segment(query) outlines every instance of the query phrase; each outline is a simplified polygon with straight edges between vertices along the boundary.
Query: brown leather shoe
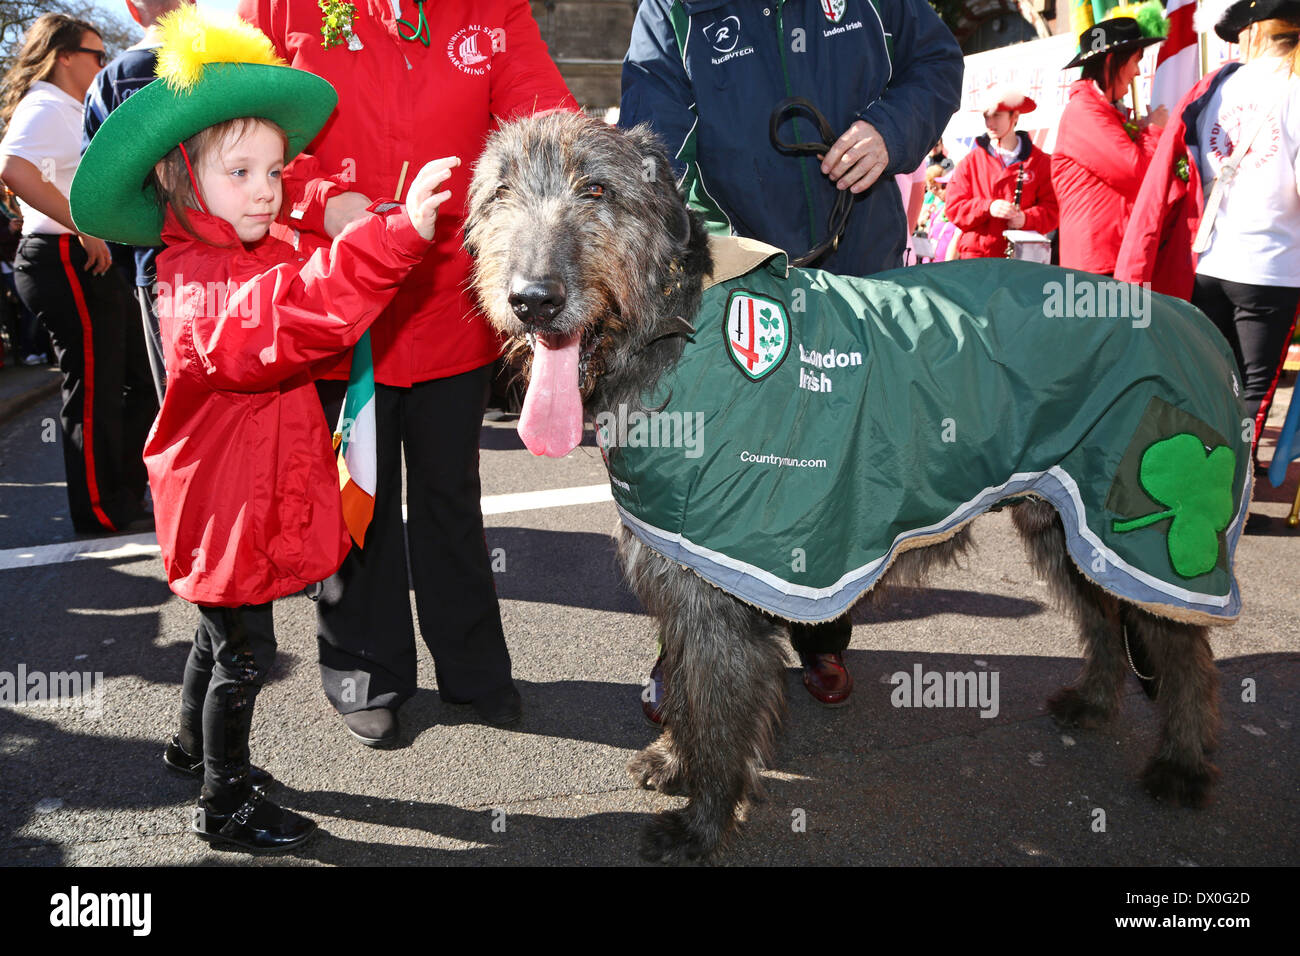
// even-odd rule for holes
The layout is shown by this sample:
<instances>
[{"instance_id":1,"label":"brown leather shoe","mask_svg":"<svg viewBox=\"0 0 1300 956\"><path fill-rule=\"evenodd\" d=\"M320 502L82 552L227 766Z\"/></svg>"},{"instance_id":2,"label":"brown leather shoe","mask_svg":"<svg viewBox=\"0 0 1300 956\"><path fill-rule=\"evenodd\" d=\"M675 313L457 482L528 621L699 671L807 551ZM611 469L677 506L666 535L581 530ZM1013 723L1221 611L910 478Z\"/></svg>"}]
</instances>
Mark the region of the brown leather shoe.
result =
<instances>
[{"instance_id":1,"label":"brown leather shoe","mask_svg":"<svg viewBox=\"0 0 1300 956\"><path fill-rule=\"evenodd\" d=\"M662 709L665 691L665 686L663 674L663 657L661 653L653 666L641 697L641 706L643 714L647 722L655 726L661 726L663 721Z\"/></svg>"},{"instance_id":2,"label":"brown leather shoe","mask_svg":"<svg viewBox=\"0 0 1300 956\"><path fill-rule=\"evenodd\" d=\"M853 688L853 679L839 653L800 655L803 666L803 683L810 694L820 703L828 707L838 707L846 705Z\"/></svg>"}]
</instances>

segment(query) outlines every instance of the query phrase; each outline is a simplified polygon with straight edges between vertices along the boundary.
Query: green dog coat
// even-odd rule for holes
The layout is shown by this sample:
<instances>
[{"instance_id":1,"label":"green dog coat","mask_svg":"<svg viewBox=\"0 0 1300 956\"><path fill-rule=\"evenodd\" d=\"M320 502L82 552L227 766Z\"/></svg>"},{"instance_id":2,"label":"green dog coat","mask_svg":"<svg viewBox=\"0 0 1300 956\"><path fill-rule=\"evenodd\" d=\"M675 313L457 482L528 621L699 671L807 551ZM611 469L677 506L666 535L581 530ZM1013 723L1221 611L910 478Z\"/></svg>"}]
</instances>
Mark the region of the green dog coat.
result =
<instances>
[{"instance_id":1,"label":"green dog coat","mask_svg":"<svg viewBox=\"0 0 1300 956\"><path fill-rule=\"evenodd\" d=\"M1233 357L1218 330L1188 303L1087 273L1004 259L965 260L853 278L788 267L783 252L749 240L713 239L715 265L679 363L642 399L646 410L616 408L597 415L597 431L621 519L646 545L742 600L781 618L812 623L842 616L904 550L948 538L974 517L1010 499L1033 495L1051 503L1061 515L1070 556L1081 572L1103 589L1165 617L1202 624L1231 622L1241 609L1231 561L1250 499L1250 419L1240 401Z\"/></svg>"}]
</instances>

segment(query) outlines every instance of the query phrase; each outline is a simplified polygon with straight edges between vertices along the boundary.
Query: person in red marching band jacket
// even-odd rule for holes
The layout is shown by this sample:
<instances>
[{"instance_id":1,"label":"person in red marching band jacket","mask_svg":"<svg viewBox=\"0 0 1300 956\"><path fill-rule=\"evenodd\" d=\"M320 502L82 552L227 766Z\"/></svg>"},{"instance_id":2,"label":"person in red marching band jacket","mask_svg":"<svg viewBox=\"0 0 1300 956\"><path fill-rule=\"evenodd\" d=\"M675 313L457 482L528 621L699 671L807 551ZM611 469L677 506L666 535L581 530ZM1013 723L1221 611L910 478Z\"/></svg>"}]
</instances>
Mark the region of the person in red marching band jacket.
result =
<instances>
[{"instance_id":1,"label":"person in red marching band jacket","mask_svg":"<svg viewBox=\"0 0 1300 956\"><path fill-rule=\"evenodd\" d=\"M1069 100L1061 115L1051 164L1054 187L1059 206L1060 265L1106 275L1113 274L1124 229L1169 111L1163 105L1138 121L1119 103L1138 72L1142 49L1164 39L1156 32L1163 19L1157 9L1144 11L1141 21L1131 16L1113 16L1090 27L1080 35L1080 52L1065 68L1082 66L1082 77L1070 86Z\"/></svg>"},{"instance_id":2,"label":"person in red marching band jacket","mask_svg":"<svg viewBox=\"0 0 1300 956\"><path fill-rule=\"evenodd\" d=\"M945 210L948 219L961 231L957 248L958 258L1000 257L1006 255L1007 243L1004 231L1022 229L1046 233L1056 228L1059 210L1051 179L1051 157L1033 145L1027 133L1015 130L1020 116L1036 109L1035 101L1016 88L1000 85L986 94L980 106L988 132L976 138L971 150L957 166L947 190Z\"/></svg>"}]
</instances>

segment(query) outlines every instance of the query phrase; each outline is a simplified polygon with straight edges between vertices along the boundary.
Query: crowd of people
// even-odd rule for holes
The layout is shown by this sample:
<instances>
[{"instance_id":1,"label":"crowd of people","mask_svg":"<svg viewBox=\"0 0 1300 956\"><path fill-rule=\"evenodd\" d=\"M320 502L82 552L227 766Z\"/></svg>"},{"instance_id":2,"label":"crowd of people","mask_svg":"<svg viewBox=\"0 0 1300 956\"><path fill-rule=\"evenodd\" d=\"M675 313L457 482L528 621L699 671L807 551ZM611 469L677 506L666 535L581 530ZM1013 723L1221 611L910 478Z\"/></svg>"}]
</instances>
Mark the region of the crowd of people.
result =
<instances>
[{"instance_id":1,"label":"crowd of people","mask_svg":"<svg viewBox=\"0 0 1300 956\"><path fill-rule=\"evenodd\" d=\"M0 176L14 200L3 208L13 248L8 326L15 357L30 365L54 356L62 375L62 443L73 528L88 535L155 528L172 590L196 606L198 621L166 765L203 781L196 833L254 850L284 849L307 839L314 824L271 801L248 748L254 702L275 657L272 600L314 589L322 689L352 737L373 748L400 742L399 707L416 692L416 644L407 581L444 701L472 706L484 722L504 727L522 718L484 539L478 468L478 433L501 342L474 310L461 234L470 168L493 124L541 111L579 109L550 59L525 0L486 0L480 27L467 25L458 4L362 6L340 20L315 0L241 0L241 21L198 10L186 0L127 0L145 38L109 62L99 30L83 19L47 13L31 26L3 88ZM709 23L688 17L679 0L641 0L624 65L620 125L647 123L665 141L684 194L713 230L763 240L816 267L862 277L902 265L908 225L893 177L928 161L921 227L938 259L1016 256L1008 231L1059 233L1060 264L1190 299L1222 330L1238 362L1242 393L1262 428L1300 298L1300 78L1295 77L1300 0L1227 0L1206 27L1241 45L1244 60L1207 75L1178 106L1134 118L1122 104L1143 48L1160 41L1158 13L1126 11L1089 27L1069 68L1081 67L1049 157L1016 124L1037 106L1021 89L997 87L979 105L987 129L955 168L938 137L961 100L962 50L926 0L884 0L859 31L822 30L834 6L788 2L778 17L737 0L713 4ZM344 525L331 437L356 361L373 383L377 483L364 536ZM827 707L845 704L854 686L843 657L852 629L848 619L790 628L808 692ZM661 653L642 706L659 723L667 678ZM714 26L745 23L746 56ZM770 117L793 89L811 109ZM216 301L183 293L191 282L223 290ZM805 41L794 56L784 46L794 30Z\"/></svg>"}]
</instances>

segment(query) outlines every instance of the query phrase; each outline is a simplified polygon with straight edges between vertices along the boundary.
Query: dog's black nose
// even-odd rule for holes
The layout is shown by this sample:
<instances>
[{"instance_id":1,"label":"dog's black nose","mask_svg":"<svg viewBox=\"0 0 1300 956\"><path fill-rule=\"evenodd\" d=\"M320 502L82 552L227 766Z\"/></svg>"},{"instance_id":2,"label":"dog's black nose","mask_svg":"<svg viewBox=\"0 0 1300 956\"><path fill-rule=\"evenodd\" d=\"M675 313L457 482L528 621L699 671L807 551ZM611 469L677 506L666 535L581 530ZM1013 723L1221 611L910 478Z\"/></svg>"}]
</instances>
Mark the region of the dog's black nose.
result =
<instances>
[{"instance_id":1,"label":"dog's black nose","mask_svg":"<svg viewBox=\"0 0 1300 956\"><path fill-rule=\"evenodd\" d=\"M526 279L517 277L512 280L511 289L508 300L515 315L525 324L532 325L551 320L564 309L567 299L567 291L564 283L558 278Z\"/></svg>"}]
</instances>

